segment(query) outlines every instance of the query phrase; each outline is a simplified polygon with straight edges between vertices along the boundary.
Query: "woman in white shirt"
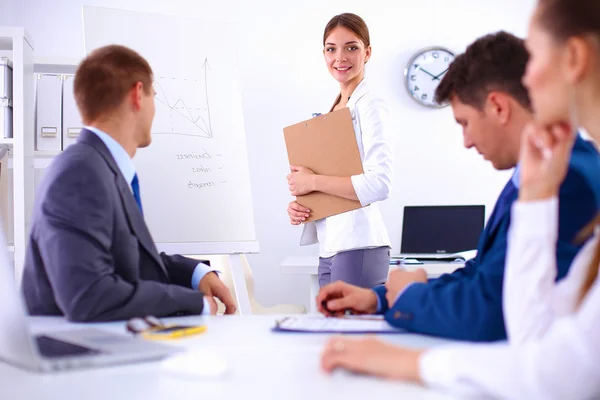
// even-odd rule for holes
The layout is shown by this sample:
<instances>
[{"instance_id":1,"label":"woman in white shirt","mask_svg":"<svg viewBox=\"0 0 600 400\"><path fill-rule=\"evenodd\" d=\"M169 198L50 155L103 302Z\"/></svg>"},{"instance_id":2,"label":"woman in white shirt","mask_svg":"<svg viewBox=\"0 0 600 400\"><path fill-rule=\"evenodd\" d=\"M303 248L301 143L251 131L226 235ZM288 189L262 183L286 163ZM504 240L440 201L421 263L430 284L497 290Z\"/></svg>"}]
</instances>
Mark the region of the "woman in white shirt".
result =
<instances>
[{"instance_id":1,"label":"woman in white shirt","mask_svg":"<svg viewBox=\"0 0 600 400\"><path fill-rule=\"evenodd\" d=\"M385 102L374 94L364 76L364 67L371 55L371 48L368 28L361 17L347 13L333 17L326 26L323 37L324 57L330 73L340 83L340 91L330 111L335 111L348 106L351 113L359 151L363 166L364 174L340 177L317 175L303 166L291 166L291 172L287 177L291 195L298 196L317 191L353 200L358 200L365 207L305 224L300 245L319 243L319 284L323 286L334 281L341 280L358 286L370 288L385 283L388 274L390 241L381 215L376 203L387 198L390 192L392 171L392 155L388 112ZM294 201L287 206L291 224L298 225L304 223L311 211Z\"/></svg>"},{"instance_id":2,"label":"woman in white shirt","mask_svg":"<svg viewBox=\"0 0 600 400\"><path fill-rule=\"evenodd\" d=\"M583 248L573 262L567 278L555 284L558 211L558 189L566 173L575 127L583 127L600 144L600 5L600 0L540 0L531 21L527 43L531 55L524 81L530 92L538 125L529 127L522 144L520 163L521 177L519 200L513 205L504 286L504 311L509 343L473 345L467 344L444 346L423 351L396 347L377 340L353 341L335 338L329 343L322 357L323 369L330 371L337 367L398 379L416 381L457 394L484 397L531 399L581 399L600 398L600 279L597 274L600 264L600 236L598 232ZM588 238L600 222L600 217L592 221L588 230L582 233L582 239Z\"/></svg>"}]
</instances>

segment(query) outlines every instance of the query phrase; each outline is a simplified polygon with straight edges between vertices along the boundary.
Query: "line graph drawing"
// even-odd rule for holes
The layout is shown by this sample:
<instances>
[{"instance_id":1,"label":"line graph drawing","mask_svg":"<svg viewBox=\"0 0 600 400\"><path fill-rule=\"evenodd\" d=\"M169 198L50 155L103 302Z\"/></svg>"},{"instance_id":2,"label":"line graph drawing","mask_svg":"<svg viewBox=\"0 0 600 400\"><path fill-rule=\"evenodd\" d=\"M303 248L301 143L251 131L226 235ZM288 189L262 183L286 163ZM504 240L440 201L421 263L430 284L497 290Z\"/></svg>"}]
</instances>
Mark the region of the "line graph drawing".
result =
<instances>
[{"instance_id":1,"label":"line graph drawing","mask_svg":"<svg viewBox=\"0 0 600 400\"><path fill-rule=\"evenodd\" d=\"M170 110L178 113L200 129L208 135L210 135L210 129L200 114L198 117L194 118L192 111L198 112L202 109L198 108L193 109L187 106L183 99L178 99L174 105L169 104L169 101L164 92L164 89L160 83L156 82L154 85L157 93L156 100L166 105ZM202 124L200 125L198 124L199 120Z\"/></svg>"},{"instance_id":2,"label":"line graph drawing","mask_svg":"<svg viewBox=\"0 0 600 400\"><path fill-rule=\"evenodd\" d=\"M201 138L212 138L213 134L210 110L210 103L208 91L208 72L210 66L206 57L202 66L204 72L203 79L158 76L153 85L155 90L156 112L152 133L160 135L166 134L175 135L193 136Z\"/></svg>"}]
</instances>

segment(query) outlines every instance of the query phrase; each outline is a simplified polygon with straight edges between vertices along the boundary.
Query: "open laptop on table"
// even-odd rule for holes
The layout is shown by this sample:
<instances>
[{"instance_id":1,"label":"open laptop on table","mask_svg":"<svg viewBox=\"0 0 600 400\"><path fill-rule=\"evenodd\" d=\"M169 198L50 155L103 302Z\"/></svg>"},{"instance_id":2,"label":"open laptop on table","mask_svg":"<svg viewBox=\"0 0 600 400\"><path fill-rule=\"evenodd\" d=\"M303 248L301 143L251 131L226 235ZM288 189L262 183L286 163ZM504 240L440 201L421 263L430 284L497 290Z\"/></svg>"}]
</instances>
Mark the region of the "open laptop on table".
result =
<instances>
[{"instance_id":1,"label":"open laptop on table","mask_svg":"<svg viewBox=\"0 0 600 400\"><path fill-rule=\"evenodd\" d=\"M485 219L485 205L458 205L456 206L404 206L401 249L401 254L393 258L421 261L434 261L465 262L464 257L459 253L476 249L480 235L484 227Z\"/></svg>"},{"instance_id":2,"label":"open laptop on table","mask_svg":"<svg viewBox=\"0 0 600 400\"><path fill-rule=\"evenodd\" d=\"M17 289L5 239L4 232L0 230L0 360L19 367L35 371L45 372L138 362L161 359L168 355L180 351L177 347L159 344L141 339L92 328L63 329L33 336L29 328L24 303Z\"/></svg>"}]
</instances>

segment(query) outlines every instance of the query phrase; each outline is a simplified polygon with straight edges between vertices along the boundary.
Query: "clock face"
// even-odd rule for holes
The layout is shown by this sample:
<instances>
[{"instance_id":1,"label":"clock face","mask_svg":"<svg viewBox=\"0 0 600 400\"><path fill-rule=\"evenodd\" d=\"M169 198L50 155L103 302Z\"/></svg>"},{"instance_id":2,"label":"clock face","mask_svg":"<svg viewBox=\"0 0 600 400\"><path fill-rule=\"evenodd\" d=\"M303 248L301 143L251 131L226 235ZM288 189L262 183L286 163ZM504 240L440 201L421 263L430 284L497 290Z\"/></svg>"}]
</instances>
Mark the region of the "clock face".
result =
<instances>
[{"instance_id":1,"label":"clock face","mask_svg":"<svg viewBox=\"0 0 600 400\"><path fill-rule=\"evenodd\" d=\"M437 47L419 51L408 63L405 70L405 80L406 86L413 99L425 106L436 108L447 106L449 104L439 104L434 101L435 91L440 82L454 58L454 54L446 49Z\"/></svg>"}]
</instances>

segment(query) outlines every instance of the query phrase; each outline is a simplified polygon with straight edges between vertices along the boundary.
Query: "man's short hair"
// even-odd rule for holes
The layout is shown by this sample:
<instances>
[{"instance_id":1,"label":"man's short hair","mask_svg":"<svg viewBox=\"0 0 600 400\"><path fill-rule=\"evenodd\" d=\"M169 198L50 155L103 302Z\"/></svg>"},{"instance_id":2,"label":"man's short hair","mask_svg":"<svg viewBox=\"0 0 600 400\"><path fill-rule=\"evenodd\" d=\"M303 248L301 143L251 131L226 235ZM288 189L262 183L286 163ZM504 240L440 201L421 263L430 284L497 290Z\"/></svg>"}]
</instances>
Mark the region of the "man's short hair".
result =
<instances>
[{"instance_id":1,"label":"man's short hair","mask_svg":"<svg viewBox=\"0 0 600 400\"><path fill-rule=\"evenodd\" d=\"M111 45L96 49L87 56L79 65L76 72L74 83L74 94L78 108L84 123L89 123L106 113L114 111L121 105L127 94L138 82L142 82L146 94L150 94L152 89L153 74L150 65L141 55L129 48L117 45Z\"/></svg>"},{"instance_id":2,"label":"man's short hair","mask_svg":"<svg viewBox=\"0 0 600 400\"><path fill-rule=\"evenodd\" d=\"M532 110L530 99L527 90L522 83L529 55L523 40L507 32L502 31L484 36L469 45L465 52L455 58L436 90L435 99L439 104L451 101L454 95L463 103L474 107L482 111L488 95L491 91L500 91L510 95L528 110Z\"/></svg>"}]
</instances>

